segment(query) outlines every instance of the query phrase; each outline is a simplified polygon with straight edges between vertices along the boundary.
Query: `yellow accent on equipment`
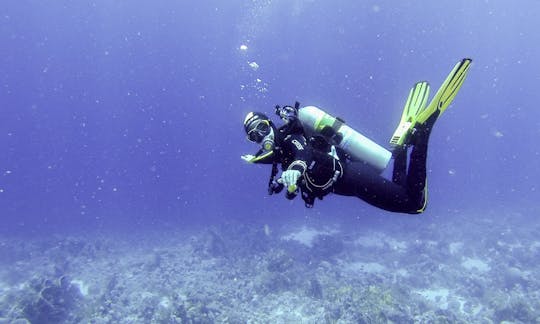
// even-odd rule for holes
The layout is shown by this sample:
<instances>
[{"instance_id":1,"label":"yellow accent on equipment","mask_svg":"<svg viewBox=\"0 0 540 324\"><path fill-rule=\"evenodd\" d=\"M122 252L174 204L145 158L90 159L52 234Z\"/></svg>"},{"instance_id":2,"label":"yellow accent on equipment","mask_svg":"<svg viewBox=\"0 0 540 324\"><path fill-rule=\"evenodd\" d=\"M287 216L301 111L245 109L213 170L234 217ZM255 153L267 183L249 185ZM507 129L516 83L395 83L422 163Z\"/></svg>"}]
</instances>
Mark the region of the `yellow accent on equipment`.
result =
<instances>
[{"instance_id":1,"label":"yellow accent on equipment","mask_svg":"<svg viewBox=\"0 0 540 324\"><path fill-rule=\"evenodd\" d=\"M465 79L471 64L472 60L468 58L466 58L457 63L435 95L427 108L418 115L417 120L418 123L423 123L433 114L438 110L440 115L448 108L460 89Z\"/></svg>"},{"instance_id":2,"label":"yellow accent on equipment","mask_svg":"<svg viewBox=\"0 0 540 324\"><path fill-rule=\"evenodd\" d=\"M420 111L421 111L425 108L429 95L430 88L428 82L423 81L415 84L415 85L410 91L405 105L403 111L400 122L391 138L390 143L391 145L398 146L403 145L412 130L416 121L416 117Z\"/></svg>"}]
</instances>

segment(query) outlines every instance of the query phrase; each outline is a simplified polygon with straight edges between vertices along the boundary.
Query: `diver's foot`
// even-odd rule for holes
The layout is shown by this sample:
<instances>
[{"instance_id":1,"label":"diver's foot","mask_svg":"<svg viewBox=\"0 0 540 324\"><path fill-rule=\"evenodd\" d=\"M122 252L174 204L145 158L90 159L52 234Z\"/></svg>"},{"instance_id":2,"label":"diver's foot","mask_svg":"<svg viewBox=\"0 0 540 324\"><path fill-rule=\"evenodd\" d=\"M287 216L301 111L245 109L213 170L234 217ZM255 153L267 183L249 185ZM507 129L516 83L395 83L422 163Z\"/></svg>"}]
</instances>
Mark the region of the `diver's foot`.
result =
<instances>
[{"instance_id":1,"label":"diver's foot","mask_svg":"<svg viewBox=\"0 0 540 324\"><path fill-rule=\"evenodd\" d=\"M417 145L420 143L427 143L428 140L435 123L440 115L438 111L433 114L423 123L417 123L414 128L412 134L406 143L409 145Z\"/></svg>"}]
</instances>

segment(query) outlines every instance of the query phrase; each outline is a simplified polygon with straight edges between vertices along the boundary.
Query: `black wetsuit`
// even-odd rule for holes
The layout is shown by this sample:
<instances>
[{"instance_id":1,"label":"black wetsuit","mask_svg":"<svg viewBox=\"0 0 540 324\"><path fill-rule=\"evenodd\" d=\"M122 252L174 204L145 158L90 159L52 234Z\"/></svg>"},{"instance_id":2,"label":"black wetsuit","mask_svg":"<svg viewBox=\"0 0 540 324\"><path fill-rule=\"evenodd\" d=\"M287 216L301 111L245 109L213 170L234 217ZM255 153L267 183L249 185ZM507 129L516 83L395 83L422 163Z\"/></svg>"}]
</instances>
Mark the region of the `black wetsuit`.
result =
<instances>
[{"instance_id":1,"label":"black wetsuit","mask_svg":"<svg viewBox=\"0 0 540 324\"><path fill-rule=\"evenodd\" d=\"M409 165L407 169L407 148L399 148L394 151L394 165L392 181L382 177L378 171L364 162L351 160L345 152L339 149L335 151L337 158L331 154L332 145L318 137L307 139L301 127L297 124L292 123L280 128L276 133L274 153L270 159L258 163L274 163L273 173L271 182L277 171L276 164L280 162L283 170L291 169L300 171L302 176L298 184L304 201L307 207L312 207L316 197L321 199L330 192L346 196L355 196L362 199L372 205L389 211L415 214L422 212L425 207L426 199L425 191L426 185L426 164L428 139L431 127L419 128L413 136Z\"/></svg>"},{"instance_id":2,"label":"black wetsuit","mask_svg":"<svg viewBox=\"0 0 540 324\"><path fill-rule=\"evenodd\" d=\"M427 145L429 133L420 130L415 134L414 143L410 155L409 165L407 169L407 156L408 150L404 148L397 148L393 153L394 161L392 182L381 176L378 172L364 163L360 162L345 163L344 177L334 185L334 193L349 196L356 196L377 207L390 211L414 214L423 212L426 204L426 171Z\"/></svg>"}]
</instances>

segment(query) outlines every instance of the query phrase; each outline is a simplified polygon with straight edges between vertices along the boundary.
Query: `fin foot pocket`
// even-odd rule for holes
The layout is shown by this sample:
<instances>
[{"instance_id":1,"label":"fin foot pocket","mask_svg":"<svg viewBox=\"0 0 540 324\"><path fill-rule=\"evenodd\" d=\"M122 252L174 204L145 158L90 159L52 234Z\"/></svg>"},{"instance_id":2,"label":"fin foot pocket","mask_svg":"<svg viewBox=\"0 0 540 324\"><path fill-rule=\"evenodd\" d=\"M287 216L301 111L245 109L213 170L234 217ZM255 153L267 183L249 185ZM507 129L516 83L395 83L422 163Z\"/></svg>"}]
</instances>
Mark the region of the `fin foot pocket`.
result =
<instances>
[{"instance_id":1,"label":"fin foot pocket","mask_svg":"<svg viewBox=\"0 0 540 324\"><path fill-rule=\"evenodd\" d=\"M390 144L394 146L399 146L404 145L410 135L415 124L417 115L424 110L429 96L429 92L430 88L428 82L423 81L415 84L411 89L403 110L400 122L390 140Z\"/></svg>"}]
</instances>

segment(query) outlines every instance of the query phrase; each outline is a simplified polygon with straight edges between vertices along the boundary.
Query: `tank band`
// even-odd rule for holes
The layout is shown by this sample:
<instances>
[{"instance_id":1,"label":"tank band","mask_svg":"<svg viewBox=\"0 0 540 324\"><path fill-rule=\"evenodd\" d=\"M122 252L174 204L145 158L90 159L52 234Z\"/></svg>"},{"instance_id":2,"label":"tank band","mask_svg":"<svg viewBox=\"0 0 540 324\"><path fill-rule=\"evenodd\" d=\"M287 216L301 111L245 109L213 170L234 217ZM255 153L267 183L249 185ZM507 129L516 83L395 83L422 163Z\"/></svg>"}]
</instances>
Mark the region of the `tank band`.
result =
<instances>
[{"instance_id":1,"label":"tank band","mask_svg":"<svg viewBox=\"0 0 540 324\"><path fill-rule=\"evenodd\" d=\"M337 117L336 117L333 124L331 126L333 130L334 130L336 134L341 127L341 126L345 124L343 120L341 118Z\"/></svg>"}]
</instances>

